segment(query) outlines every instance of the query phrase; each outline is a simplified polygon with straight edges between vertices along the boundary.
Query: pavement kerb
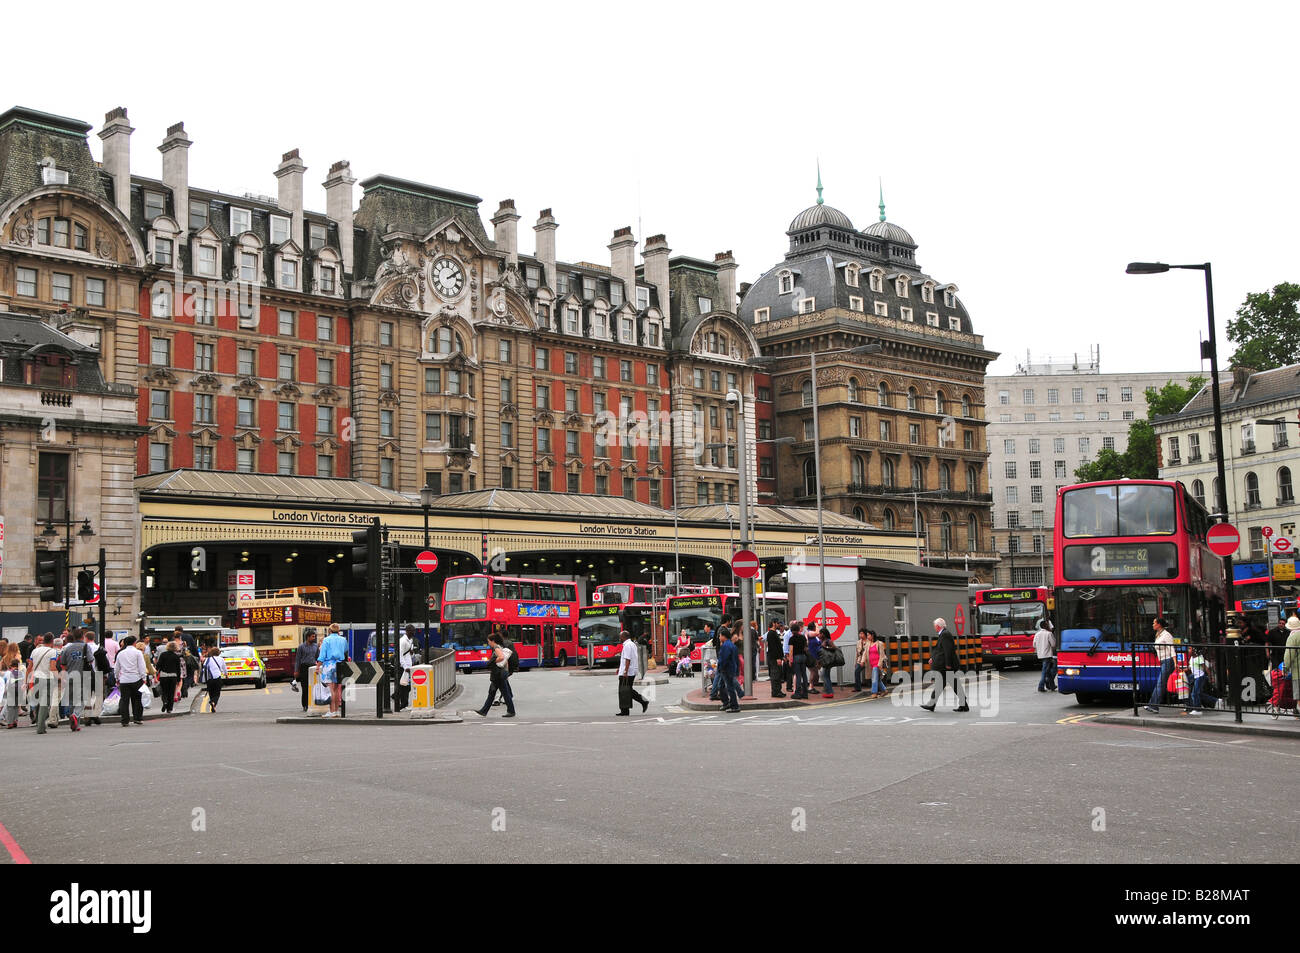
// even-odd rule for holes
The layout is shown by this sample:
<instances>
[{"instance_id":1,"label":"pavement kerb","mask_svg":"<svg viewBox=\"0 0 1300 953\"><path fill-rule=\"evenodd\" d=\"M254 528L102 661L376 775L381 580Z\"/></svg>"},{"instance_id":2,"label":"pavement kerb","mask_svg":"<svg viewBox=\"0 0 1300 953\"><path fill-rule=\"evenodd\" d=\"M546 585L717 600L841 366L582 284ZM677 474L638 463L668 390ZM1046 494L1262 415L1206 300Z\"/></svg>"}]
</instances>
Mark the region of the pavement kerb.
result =
<instances>
[{"instance_id":1,"label":"pavement kerb","mask_svg":"<svg viewBox=\"0 0 1300 953\"><path fill-rule=\"evenodd\" d=\"M275 724L338 724L395 726L418 725L445 725L462 723L463 719L457 715L447 715L436 713L431 716L410 716L403 714L391 715L381 719L372 715L359 717L355 716L336 718L325 718L319 715L313 716L309 715L283 716L276 718Z\"/></svg>"},{"instance_id":2,"label":"pavement kerb","mask_svg":"<svg viewBox=\"0 0 1300 953\"><path fill-rule=\"evenodd\" d=\"M871 693L866 691L851 693L843 698L837 698L832 701L819 701L811 704L798 700L793 700L762 702L746 701L742 698L739 706L742 712L751 711L782 710L796 709L813 710L849 701L871 699ZM677 704L686 710L707 712L720 710L717 702L691 702L684 698Z\"/></svg>"},{"instance_id":3,"label":"pavement kerb","mask_svg":"<svg viewBox=\"0 0 1300 953\"><path fill-rule=\"evenodd\" d=\"M1270 737L1287 737L1300 738L1300 719L1293 722L1294 726L1252 724L1248 722L1239 723L1196 720L1182 716L1166 717L1112 713L1106 713L1092 720L1091 724L1108 724L1148 728L1171 728L1177 730L1202 731Z\"/></svg>"}]
</instances>

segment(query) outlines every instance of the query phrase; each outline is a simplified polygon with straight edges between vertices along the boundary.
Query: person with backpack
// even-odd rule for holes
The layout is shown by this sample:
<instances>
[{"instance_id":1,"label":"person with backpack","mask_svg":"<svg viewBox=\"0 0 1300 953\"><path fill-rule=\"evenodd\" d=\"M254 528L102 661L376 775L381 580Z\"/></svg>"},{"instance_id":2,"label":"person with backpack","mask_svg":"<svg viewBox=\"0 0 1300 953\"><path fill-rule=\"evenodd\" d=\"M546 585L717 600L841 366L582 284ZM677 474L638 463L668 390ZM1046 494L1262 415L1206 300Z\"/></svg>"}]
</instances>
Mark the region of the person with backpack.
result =
<instances>
[{"instance_id":1,"label":"person with backpack","mask_svg":"<svg viewBox=\"0 0 1300 953\"><path fill-rule=\"evenodd\" d=\"M157 663L160 684L159 689L162 703L161 713L171 713L179 693L179 685L182 675L182 664L179 643L173 639L159 656Z\"/></svg>"},{"instance_id":2,"label":"person with backpack","mask_svg":"<svg viewBox=\"0 0 1300 953\"><path fill-rule=\"evenodd\" d=\"M69 709L70 729L75 732L80 730L83 711L91 695L93 636L90 630L84 630L79 640L72 636L59 654L58 666L63 682L61 701L65 701Z\"/></svg>"},{"instance_id":3,"label":"person with backpack","mask_svg":"<svg viewBox=\"0 0 1300 953\"><path fill-rule=\"evenodd\" d=\"M493 650L488 661L489 680L489 693L482 707L475 710L482 718L487 716L496 696L499 691L505 701L507 712L503 717L512 718L516 716L512 692L509 684L510 664L512 659L517 659L517 653L504 647L504 637L494 632L487 638Z\"/></svg>"}]
</instances>

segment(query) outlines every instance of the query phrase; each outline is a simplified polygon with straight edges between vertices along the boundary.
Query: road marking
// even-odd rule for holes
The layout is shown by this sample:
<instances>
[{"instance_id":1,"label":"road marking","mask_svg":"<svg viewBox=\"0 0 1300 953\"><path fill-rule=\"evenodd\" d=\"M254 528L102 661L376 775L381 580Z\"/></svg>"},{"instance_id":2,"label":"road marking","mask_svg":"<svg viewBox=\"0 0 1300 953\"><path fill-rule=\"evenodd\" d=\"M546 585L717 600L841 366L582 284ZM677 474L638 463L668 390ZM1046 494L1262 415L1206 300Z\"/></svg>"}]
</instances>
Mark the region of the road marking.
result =
<instances>
[{"instance_id":1,"label":"road marking","mask_svg":"<svg viewBox=\"0 0 1300 953\"><path fill-rule=\"evenodd\" d=\"M1102 713L1093 713L1069 715L1057 721L1056 724L1080 724L1086 721L1099 717Z\"/></svg>"},{"instance_id":2,"label":"road marking","mask_svg":"<svg viewBox=\"0 0 1300 953\"><path fill-rule=\"evenodd\" d=\"M6 828L0 823L0 841L5 847L13 860L15 864L31 864L32 862Z\"/></svg>"}]
</instances>

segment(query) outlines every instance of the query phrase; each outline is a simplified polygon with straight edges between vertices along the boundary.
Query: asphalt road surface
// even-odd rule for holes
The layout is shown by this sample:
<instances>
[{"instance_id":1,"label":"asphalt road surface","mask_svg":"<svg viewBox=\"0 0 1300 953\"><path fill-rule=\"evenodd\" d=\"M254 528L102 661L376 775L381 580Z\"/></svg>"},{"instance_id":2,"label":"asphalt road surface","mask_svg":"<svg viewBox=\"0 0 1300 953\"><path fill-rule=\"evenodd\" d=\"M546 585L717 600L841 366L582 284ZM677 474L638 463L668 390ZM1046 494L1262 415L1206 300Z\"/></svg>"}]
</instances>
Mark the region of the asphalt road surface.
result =
<instances>
[{"instance_id":1,"label":"asphalt road surface","mask_svg":"<svg viewBox=\"0 0 1300 953\"><path fill-rule=\"evenodd\" d=\"M123 729L117 723L38 736L30 729L0 732L5 791L0 824L34 863L120 862L125 858L173 863L482 861L714 862L725 861L1256 863L1293 860L1293 839L1277 835L1300 827L1300 808L1288 792L1300 764L1300 741L1099 725L1071 698L1035 692L1037 673L1011 671L992 680L970 713L923 712L911 697L836 704L813 712L687 713L676 704L690 683L676 680L657 689L649 714L616 718L616 679L546 671L524 673L514 680L519 718L473 715L486 693L485 675L461 676L466 691L451 707L468 712L465 723L434 726L278 725L275 716L299 712L299 697L284 686L226 689L220 710ZM373 714L373 694L353 707Z\"/></svg>"}]
</instances>

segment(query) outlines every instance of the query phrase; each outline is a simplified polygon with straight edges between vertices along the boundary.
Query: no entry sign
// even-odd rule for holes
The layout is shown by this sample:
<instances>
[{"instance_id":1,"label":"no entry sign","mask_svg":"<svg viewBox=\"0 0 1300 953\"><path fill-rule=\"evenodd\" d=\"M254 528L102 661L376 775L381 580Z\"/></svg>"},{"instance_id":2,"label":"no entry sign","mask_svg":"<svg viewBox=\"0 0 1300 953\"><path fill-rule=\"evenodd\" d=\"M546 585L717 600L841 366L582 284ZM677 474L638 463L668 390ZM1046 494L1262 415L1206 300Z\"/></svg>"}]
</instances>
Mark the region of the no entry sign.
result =
<instances>
[{"instance_id":1,"label":"no entry sign","mask_svg":"<svg viewBox=\"0 0 1300 953\"><path fill-rule=\"evenodd\" d=\"M759 573L760 563L756 554L748 550L740 550L733 555L731 562L733 574L739 578L753 578Z\"/></svg>"},{"instance_id":2,"label":"no entry sign","mask_svg":"<svg viewBox=\"0 0 1300 953\"><path fill-rule=\"evenodd\" d=\"M814 606L808 617L804 620L805 626L811 626L818 630L824 626L829 632L832 639L837 640L845 631L849 624L849 617L838 604L828 601L823 612L823 604L819 603Z\"/></svg>"},{"instance_id":3,"label":"no entry sign","mask_svg":"<svg viewBox=\"0 0 1300 953\"><path fill-rule=\"evenodd\" d=\"M427 682L428 672L421 668L416 668L412 670L411 680L415 686L422 686Z\"/></svg>"},{"instance_id":4,"label":"no entry sign","mask_svg":"<svg viewBox=\"0 0 1300 953\"><path fill-rule=\"evenodd\" d=\"M1206 538L1208 547L1217 555L1224 556L1231 556L1236 550L1240 543L1240 533L1234 526L1228 523L1219 523L1214 525L1208 530Z\"/></svg>"},{"instance_id":5,"label":"no entry sign","mask_svg":"<svg viewBox=\"0 0 1300 953\"><path fill-rule=\"evenodd\" d=\"M428 574L436 571L438 564L437 556L431 551L426 550L418 554L415 561L416 566L424 573Z\"/></svg>"}]
</instances>

